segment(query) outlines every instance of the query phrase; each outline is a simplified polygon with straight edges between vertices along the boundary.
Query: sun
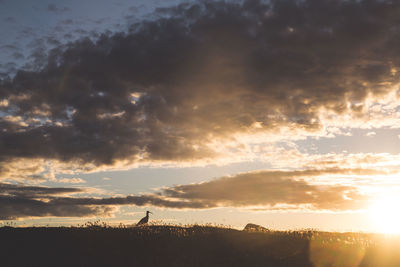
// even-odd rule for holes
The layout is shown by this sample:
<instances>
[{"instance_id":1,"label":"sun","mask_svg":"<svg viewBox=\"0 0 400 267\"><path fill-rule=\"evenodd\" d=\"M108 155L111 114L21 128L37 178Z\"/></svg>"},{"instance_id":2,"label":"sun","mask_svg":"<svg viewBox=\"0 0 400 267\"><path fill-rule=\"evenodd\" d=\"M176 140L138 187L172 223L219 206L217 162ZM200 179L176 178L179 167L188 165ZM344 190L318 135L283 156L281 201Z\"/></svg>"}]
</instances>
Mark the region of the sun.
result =
<instances>
[{"instance_id":1,"label":"sun","mask_svg":"<svg viewBox=\"0 0 400 267\"><path fill-rule=\"evenodd\" d=\"M374 225L378 232L389 234L400 234L400 196L394 195L387 195L375 200L373 204L369 207L369 213L374 224Z\"/></svg>"}]
</instances>

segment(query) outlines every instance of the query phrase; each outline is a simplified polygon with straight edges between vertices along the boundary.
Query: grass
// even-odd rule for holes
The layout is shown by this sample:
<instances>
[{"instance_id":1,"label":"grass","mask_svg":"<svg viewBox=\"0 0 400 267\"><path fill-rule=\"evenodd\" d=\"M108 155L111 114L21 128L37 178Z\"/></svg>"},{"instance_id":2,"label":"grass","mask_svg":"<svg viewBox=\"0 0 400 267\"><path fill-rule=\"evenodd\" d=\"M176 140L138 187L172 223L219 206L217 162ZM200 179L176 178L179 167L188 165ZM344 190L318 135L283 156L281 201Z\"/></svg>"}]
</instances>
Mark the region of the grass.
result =
<instances>
[{"instance_id":1,"label":"grass","mask_svg":"<svg viewBox=\"0 0 400 267\"><path fill-rule=\"evenodd\" d=\"M99 221L87 223L78 227L35 227L17 228L10 226L0 227L0 266L163 266L324 266L400 266L400 257L398 252L400 247L400 239L386 239L380 235L356 233L333 233L313 231L273 231L255 232L241 231L225 227L205 225L178 226L174 225L153 225L142 227L130 227L123 225L112 227Z\"/></svg>"}]
</instances>

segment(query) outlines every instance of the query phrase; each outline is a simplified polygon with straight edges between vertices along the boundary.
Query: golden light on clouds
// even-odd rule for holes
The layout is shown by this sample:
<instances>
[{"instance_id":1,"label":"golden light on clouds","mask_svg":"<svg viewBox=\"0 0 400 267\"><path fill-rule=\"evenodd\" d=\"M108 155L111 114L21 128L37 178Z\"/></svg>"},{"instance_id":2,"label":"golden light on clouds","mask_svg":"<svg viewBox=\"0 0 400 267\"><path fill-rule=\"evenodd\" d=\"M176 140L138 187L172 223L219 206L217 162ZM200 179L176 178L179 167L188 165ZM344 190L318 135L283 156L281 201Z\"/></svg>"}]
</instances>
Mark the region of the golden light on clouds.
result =
<instances>
[{"instance_id":1,"label":"golden light on clouds","mask_svg":"<svg viewBox=\"0 0 400 267\"><path fill-rule=\"evenodd\" d=\"M155 11L151 19L137 22L127 21L123 31L98 33L98 37L81 36L71 43L72 39L65 40L49 51L43 51L42 59L3 78L0 63L0 188L0 219L31 217L109 215L115 207L126 206L161 208L171 210L199 210L225 208L290 212L330 213L358 212L371 213L371 220L379 231L395 232L400 220L395 211L400 202L395 194L388 194L384 189L400 187L400 96L399 10L400 1L229 1L196 1ZM76 191L79 184L106 192L100 197L88 194L87 188ZM66 198L61 194L64 190L81 194ZM15 199L22 196L22 200L16 204Z\"/></svg>"}]
</instances>

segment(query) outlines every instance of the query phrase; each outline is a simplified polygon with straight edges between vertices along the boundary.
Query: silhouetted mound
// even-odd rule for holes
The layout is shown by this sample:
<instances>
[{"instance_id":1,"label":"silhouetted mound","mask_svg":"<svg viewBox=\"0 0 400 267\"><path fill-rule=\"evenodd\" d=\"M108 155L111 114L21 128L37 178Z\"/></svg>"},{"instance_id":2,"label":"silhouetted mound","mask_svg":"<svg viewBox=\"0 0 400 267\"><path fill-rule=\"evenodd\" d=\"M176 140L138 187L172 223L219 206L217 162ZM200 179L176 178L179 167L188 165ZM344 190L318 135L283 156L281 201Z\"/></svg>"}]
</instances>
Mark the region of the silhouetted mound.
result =
<instances>
[{"instance_id":1,"label":"silhouetted mound","mask_svg":"<svg viewBox=\"0 0 400 267\"><path fill-rule=\"evenodd\" d=\"M256 224L249 223L244 227L243 231L250 232L270 232L270 230L266 228Z\"/></svg>"}]
</instances>

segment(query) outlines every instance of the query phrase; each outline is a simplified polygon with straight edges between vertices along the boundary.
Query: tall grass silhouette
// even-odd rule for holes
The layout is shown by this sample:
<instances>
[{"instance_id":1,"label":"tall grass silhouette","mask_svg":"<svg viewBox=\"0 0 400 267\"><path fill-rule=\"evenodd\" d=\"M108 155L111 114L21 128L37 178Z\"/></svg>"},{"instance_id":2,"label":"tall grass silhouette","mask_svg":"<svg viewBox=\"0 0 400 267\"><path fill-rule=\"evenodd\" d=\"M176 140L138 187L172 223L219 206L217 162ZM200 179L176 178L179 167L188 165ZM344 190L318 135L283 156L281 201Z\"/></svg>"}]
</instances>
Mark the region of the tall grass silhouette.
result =
<instances>
[{"instance_id":1,"label":"tall grass silhouette","mask_svg":"<svg viewBox=\"0 0 400 267\"><path fill-rule=\"evenodd\" d=\"M85 223L77 227L37 227L17 228L8 226L0 228L0 241L1 266L189 266L346 266L400 266L400 257L396 251L400 246L400 240L394 238L389 241L380 235L356 233L331 233L308 230L300 231L242 231L226 227L206 225L188 225L184 226L170 225L152 225L137 227L133 227L121 224L113 227L99 221Z\"/></svg>"}]
</instances>

